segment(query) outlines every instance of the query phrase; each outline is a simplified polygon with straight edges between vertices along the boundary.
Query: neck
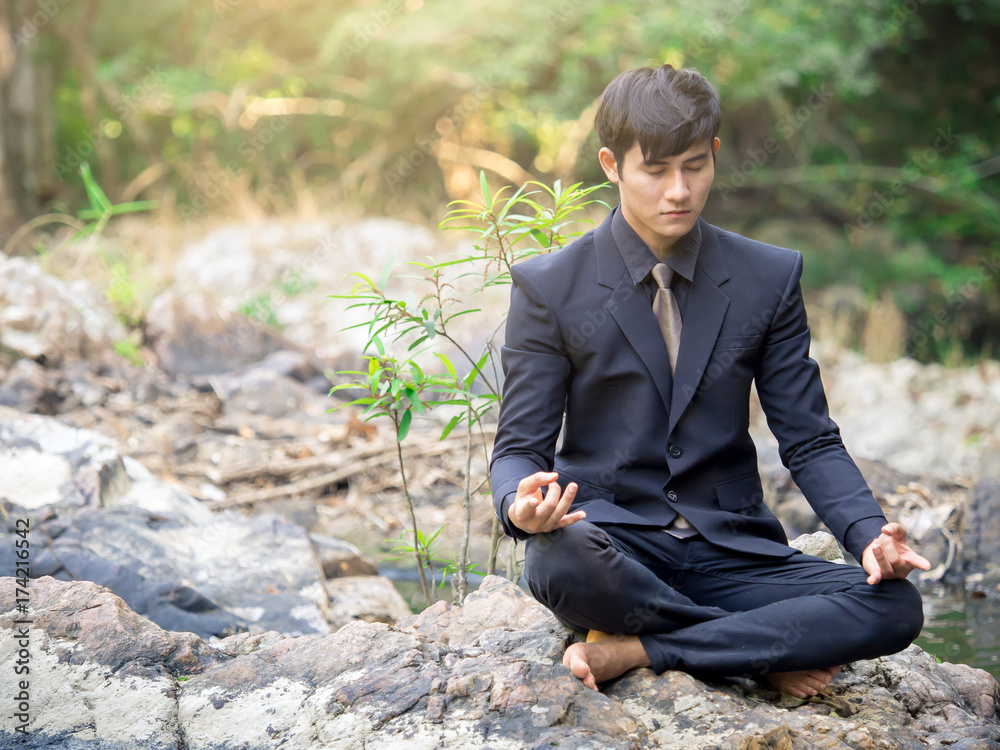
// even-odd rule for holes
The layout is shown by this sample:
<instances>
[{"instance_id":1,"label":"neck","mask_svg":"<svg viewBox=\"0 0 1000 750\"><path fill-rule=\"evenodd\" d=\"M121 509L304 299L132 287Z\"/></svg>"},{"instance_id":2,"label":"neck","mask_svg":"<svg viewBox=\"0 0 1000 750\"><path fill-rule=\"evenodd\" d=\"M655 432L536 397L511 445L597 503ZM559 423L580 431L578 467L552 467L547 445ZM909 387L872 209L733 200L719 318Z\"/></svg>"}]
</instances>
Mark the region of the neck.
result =
<instances>
[{"instance_id":1,"label":"neck","mask_svg":"<svg viewBox=\"0 0 1000 750\"><path fill-rule=\"evenodd\" d=\"M644 242L659 262L664 262L676 245L677 240L663 237L647 231L643 228L637 228L638 222L633 219L629 211L622 205L622 216L629 225Z\"/></svg>"}]
</instances>

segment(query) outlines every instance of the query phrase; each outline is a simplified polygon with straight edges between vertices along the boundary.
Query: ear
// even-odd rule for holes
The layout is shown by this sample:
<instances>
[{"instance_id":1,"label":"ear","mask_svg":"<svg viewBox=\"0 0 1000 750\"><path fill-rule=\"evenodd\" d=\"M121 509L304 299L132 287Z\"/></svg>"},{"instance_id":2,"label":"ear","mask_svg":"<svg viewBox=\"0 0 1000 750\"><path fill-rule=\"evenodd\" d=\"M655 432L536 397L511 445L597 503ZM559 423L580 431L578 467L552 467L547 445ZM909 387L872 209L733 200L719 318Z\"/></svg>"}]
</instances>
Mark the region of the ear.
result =
<instances>
[{"instance_id":1,"label":"ear","mask_svg":"<svg viewBox=\"0 0 1000 750\"><path fill-rule=\"evenodd\" d=\"M717 137L714 138L713 147L713 156L717 153L721 145L721 140Z\"/></svg>"},{"instance_id":2,"label":"ear","mask_svg":"<svg viewBox=\"0 0 1000 750\"><path fill-rule=\"evenodd\" d=\"M619 170L613 153L608 147L602 147L598 155L600 163L608 179L611 183L616 184L620 182Z\"/></svg>"}]
</instances>

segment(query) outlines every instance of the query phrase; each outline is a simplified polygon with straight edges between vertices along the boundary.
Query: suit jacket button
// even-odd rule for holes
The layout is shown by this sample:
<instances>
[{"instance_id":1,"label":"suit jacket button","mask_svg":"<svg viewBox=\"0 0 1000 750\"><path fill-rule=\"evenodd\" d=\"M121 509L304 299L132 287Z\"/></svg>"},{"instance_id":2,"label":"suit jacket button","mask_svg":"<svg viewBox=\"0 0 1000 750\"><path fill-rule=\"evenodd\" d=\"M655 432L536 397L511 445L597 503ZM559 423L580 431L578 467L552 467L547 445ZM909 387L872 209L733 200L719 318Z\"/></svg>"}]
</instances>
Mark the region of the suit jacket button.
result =
<instances>
[{"instance_id":1,"label":"suit jacket button","mask_svg":"<svg viewBox=\"0 0 1000 750\"><path fill-rule=\"evenodd\" d=\"M674 444L674 445L669 446L669 455L673 458L680 458L683 453L683 449L679 446Z\"/></svg>"},{"instance_id":2,"label":"suit jacket button","mask_svg":"<svg viewBox=\"0 0 1000 750\"><path fill-rule=\"evenodd\" d=\"M667 498L672 502L676 502L677 500L677 494L675 491L671 490L667 492Z\"/></svg>"}]
</instances>

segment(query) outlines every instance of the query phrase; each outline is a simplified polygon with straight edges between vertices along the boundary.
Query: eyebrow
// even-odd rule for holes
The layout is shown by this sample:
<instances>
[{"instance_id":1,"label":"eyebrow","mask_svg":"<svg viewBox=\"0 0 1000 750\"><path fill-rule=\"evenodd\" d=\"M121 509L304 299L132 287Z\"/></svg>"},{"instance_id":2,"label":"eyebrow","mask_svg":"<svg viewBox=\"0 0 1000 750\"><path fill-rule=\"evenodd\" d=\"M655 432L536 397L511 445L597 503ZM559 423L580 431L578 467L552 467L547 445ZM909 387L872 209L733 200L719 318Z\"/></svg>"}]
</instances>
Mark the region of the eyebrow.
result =
<instances>
[{"instance_id":1,"label":"eyebrow","mask_svg":"<svg viewBox=\"0 0 1000 750\"><path fill-rule=\"evenodd\" d=\"M704 152L684 160L684 164L703 159L709 156L710 152L707 150ZM652 161L647 161L643 160L643 163L647 166L661 165L669 163L669 158L665 159L660 159Z\"/></svg>"}]
</instances>

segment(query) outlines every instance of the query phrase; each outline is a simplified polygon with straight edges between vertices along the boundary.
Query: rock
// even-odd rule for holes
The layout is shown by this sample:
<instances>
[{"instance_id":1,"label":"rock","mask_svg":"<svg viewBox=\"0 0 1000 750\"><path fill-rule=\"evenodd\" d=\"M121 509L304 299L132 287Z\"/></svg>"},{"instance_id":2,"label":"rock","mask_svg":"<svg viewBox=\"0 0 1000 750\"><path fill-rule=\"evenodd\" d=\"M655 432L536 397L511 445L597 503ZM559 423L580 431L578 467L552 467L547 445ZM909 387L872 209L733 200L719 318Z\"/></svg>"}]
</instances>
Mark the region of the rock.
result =
<instances>
[{"instance_id":1,"label":"rock","mask_svg":"<svg viewBox=\"0 0 1000 750\"><path fill-rule=\"evenodd\" d=\"M1000 592L1000 481L992 480L985 480L976 484L973 490L971 499L965 511L961 526L963 572L968 576L978 573L982 573L982 580L986 587L992 587Z\"/></svg>"},{"instance_id":2,"label":"rock","mask_svg":"<svg viewBox=\"0 0 1000 750\"><path fill-rule=\"evenodd\" d=\"M215 377L211 383L223 406L224 413L229 416L247 414L262 415L276 419L294 414L297 419L307 418L313 421L325 421L332 405L329 399L295 380L267 367L251 368L240 374L228 374Z\"/></svg>"},{"instance_id":3,"label":"rock","mask_svg":"<svg viewBox=\"0 0 1000 750\"><path fill-rule=\"evenodd\" d=\"M271 514L248 517L231 514L212 516L209 522L193 524L158 515L134 506L120 505L109 508L82 508L39 523L33 531L36 554L48 554L56 562L46 573L71 580L91 580L106 586L127 601L129 606L166 628L196 632L204 636L229 634L252 626L259 630L277 630L290 635L330 632L326 618L327 596L305 530Z\"/></svg>"},{"instance_id":4,"label":"rock","mask_svg":"<svg viewBox=\"0 0 1000 750\"><path fill-rule=\"evenodd\" d=\"M914 645L897 655L848 665L821 696L805 701L783 697L744 677L704 681L678 671L657 676L647 669L634 670L596 692L586 689L559 661L571 634L551 614L508 581L489 576L461 608L442 602L396 626L355 621L326 636L235 635L217 642L210 648L194 636L166 633L130 612L111 593L87 583L66 583L47 578L32 582L30 609L32 653L32 747L52 746L70 737L102 747L185 747L192 749L288 747L358 750L365 748L614 748L916 748L920 747L995 748L1000 744L1000 686L983 670L937 662ZM0 625L10 629L15 618L14 581L0 578ZM12 664L14 639L0 641L0 659ZM12 695L13 671L0 670L0 689ZM6 722L0 729L0 747L12 746L15 738Z\"/></svg>"},{"instance_id":5,"label":"rock","mask_svg":"<svg viewBox=\"0 0 1000 750\"><path fill-rule=\"evenodd\" d=\"M15 728L23 723L11 715L9 708L0 727L0 747L57 747L64 748L105 747L137 747L168 750L183 746L183 734L177 719L178 677L194 674L224 659L193 634L166 632L128 609L122 601L94 583L65 583L46 577L31 582L28 611L20 614L15 608L15 580L3 577L0 581L0 627L6 635L0 641L0 658L7 667L0 675L0 692L11 699L21 690L20 679L28 683L27 734L18 734ZM16 676L12 665L21 657L21 638L27 641L29 673ZM15 622L29 619L30 625Z\"/></svg>"},{"instance_id":6,"label":"rock","mask_svg":"<svg viewBox=\"0 0 1000 750\"><path fill-rule=\"evenodd\" d=\"M804 534L788 542L789 546L799 550L805 554L838 563L846 563L843 554L835 538L829 532L818 531L811 534Z\"/></svg>"},{"instance_id":7,"label":"rock","mask_svg":"<svg viewBox=\"0 0 1000 750\"><path fill-rule=\"evenodd\" d=\"M59 401L59 396L46 374L45 369L35 361L27 359L19 359L6 375L0 372L0 406L11 407L20 411L51 415L56 413Z\"/></svg>"},{"instance_id":8,"label":"rock","mask_svg":"<svg viewBox=\"0 0 1000 750\"><path fill-rule=\"evenodd\" d=\"M24 414L0 405L0 474L4 479L0 489L0 500L5 499L29 510L50 506L62 508L76 507L86 504L99 504L102 498L120 492L124 471L120 459L109 440L95 433L68 427L51 418Z\"/></svg>"},{"instance_id":9,"label":"rock","mask_svg":"<svg viewBox=\"0 0 1000 750\"><path fill-rule=\"evenodd\" d=\"M839 424L844 441L852 455L865 459L882 461L898 471L935 476L948 481L966 482L971 479L989 478L1000 479L1000 465L995 459L1000 443L1000 363L986 359L974 366L948 368L938 364L923 365L906 357L884 364L867 361L862 355L814 340L812 355L821 366L832 418Z\"/></svg>"},{"instance_id":10,"label":"rock","mask_svg":"<svg viewBox=\"0 0 1000 750\"><path fill-rule=\"evenodd\" d=\"M267 631L262 633L255 633L243 632L234 634L221 639L209 639L212 646L222 652L233 657L248 654L274 644L287 637L276 631Z\"/></svg>"},{"instance_id":11,"label":"rock","mask_svg":"<svg viewBox=\"0 0 1000 750\"><path fill-rule=\"evenodd\" d=\"M274 218L254 225L238 224L219 228L183 249L174 269L178 287L188 290L199 290L215 298L221 310L232 312L252 307L258 316L270 318L288 338L308 348L321 347L328 356L344 350L358 351L365 341L364 332L343 330L360 319L360 311L344 312L344 305L331 304L328 295L349 292L354 280L344 278L349 271L359 271L377 279L384 263L394 254L398 268L404 268L407 261L423 260L440 245L440 238L421 226L394 219L373 218L338 227L323 220L293 223Z\"/></svg>"},{"instance_id":12,"label":"rock","mask_svg":"<svg viewBox=\"0 0 1000 750\"><path fill-rule=\"evenodd\" d=\"M145 317L145 334L161 369L172 376L205 376L228 372L247 364L257 362L275 352L294 347L277 333L235 312L220 312L211 298L203 294L180 294L170 289L155 297Z\"/></svg>"},{"instance_id":13,"label":"rock","mask_svg":"<svg viewBox=\"0 0 1000 750\"><path fill-rule=\"evenodd\" d=\"M0 349L19 358L33 359L47 366L57 366L72 358L93 358L112 348L115 341L125 338L125 331L112 312L106 300L85 282L77 281L70 284L45 273L34 263L19 257L8 258L0 253Z\"/></svg>"},{"instance_id":14,"label":"rock","mask_svg":"<svg viewBox=\"0 0 1000 750\"><path fill-rule=\"evenodd\" d=\"M395 624L399 618L410 616L410 610L406 602L393 585L392 581L384 577L367 575L337 578L327 582L327 590L330 596L330 602L327 617L334 629L357 620Z\"/></svg>"},{"instance_id":15,"label":"rock","mask_svg":"<svg viewBox=\"0 0 1000 750\"><path fill-rule=\"evenodd\" d=\"M352 544L336 538L310 532L309 537L318 558L324 575L328 580L348 576L374 576L378 574L377 566L364 558L358 548Z\"/></svg>"},{"instance_id":16,"label":"rock","mask_svg":"<svg viewBox=\"0 0 1000 750\"><path fill-rule=\"evenodd\" d=\"M120 457L109 440L89 431L70 428L50 418L19 413L0 407L0 494L10 505L11 518L35 516L32 545L37 575L46 574L72 580L90 580L109 587L132 608L165 628L221 636L245 629L276 630L292 635L330 632L325 614L328 603L323 577L305 529L272 514L247 517L234 512L215 514L181 488L156 479L136 460ZM13 559L0 558L0 574L13 575ZM2 542L12 548L13 524L5 530Z\"/></svg>"}]
</instances>

